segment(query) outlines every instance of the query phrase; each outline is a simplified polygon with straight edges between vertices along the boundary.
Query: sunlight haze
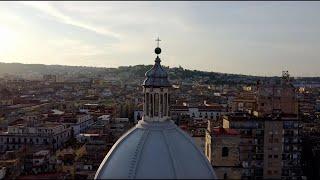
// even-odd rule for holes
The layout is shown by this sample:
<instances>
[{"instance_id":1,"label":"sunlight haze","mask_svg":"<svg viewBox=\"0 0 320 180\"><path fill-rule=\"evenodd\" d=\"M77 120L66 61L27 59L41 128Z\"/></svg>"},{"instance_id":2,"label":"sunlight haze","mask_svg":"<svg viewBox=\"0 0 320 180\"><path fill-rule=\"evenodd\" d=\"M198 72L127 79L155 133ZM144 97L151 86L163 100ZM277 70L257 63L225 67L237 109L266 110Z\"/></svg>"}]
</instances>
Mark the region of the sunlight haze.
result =
<instances>
[{"instance_id":1,"label":"sunlight haze","mask_svg":"<svg viewBox=\"0 0 320 180\"><path fill-rule=\"evenodd\" d=\"M161 40L160 45L162 52L161 56L163 65L173 67L181 66L190 69L229 73L267 76L280 75L282 70L287 70L294 76L320 76L319 66L320 33L320 2L159 2L29 2L0 2L0 62L10 62L83 66L113 67L143 64L150 64L155 57L153 52L156 45L155 39L159 36Z\"/></svg>"}]
</instances>

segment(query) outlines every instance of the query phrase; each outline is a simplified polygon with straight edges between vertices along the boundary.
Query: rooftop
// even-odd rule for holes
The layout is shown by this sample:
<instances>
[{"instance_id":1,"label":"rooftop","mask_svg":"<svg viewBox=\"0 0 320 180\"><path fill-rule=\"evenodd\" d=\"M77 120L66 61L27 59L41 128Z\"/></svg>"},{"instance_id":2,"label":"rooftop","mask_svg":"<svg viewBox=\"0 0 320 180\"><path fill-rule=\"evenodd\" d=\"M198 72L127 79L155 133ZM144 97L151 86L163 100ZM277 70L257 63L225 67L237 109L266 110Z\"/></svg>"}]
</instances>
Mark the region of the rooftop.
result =
<instances>
[{"instance_id":1,"label":"rooftop","mask_svg":"<svg viewBox=\"0 0 320 180\"><path fill-rule=\"evenodd\" d=\"M227 128L217 127L218 128L213 128L212 130L212 134L218 136L235 136L240 135L239 132L234 129Z\"/></svg>"}]
</instances>

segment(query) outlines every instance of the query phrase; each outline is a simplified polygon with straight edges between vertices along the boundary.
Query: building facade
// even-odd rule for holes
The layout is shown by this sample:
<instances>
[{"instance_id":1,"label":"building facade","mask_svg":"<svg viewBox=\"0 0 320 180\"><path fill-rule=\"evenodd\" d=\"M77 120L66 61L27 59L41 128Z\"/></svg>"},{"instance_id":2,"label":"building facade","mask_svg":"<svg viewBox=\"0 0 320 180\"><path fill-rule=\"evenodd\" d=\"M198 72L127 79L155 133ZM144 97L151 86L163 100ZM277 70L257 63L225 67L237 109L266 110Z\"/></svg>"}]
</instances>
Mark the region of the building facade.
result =
<instances>
[{"instance_id":1,"label":"building facade","mask_svg":"<svg viewBox=\"0 0 320 180\"><path fill-rule=\"evenodd\" d=\"M211 124L209 120L208 127L206 132L205 149L205 153L208 159L212 165L218 179L238 179L242 176L243 169L240 162L240 153L239 149L240 141L240 134L236 130L227 128L218 127L214 128Z\"/></svg>"},{"instance_id":2,"label":"building facade","mask_svg":"<svg viewBox=\"0 0 320 180\"><path fill-rule=\"evenodd\" d=\"M67 126L59 123L45 123L31 126L20 124L8 126L8 131L0 134L0 151L3 152L10 150L16 150L27 145L34 146L47 146L53 149L56 149L60 147L68 140L71 135L70 128L65 127Z\"/></svg>"}]
</instances>

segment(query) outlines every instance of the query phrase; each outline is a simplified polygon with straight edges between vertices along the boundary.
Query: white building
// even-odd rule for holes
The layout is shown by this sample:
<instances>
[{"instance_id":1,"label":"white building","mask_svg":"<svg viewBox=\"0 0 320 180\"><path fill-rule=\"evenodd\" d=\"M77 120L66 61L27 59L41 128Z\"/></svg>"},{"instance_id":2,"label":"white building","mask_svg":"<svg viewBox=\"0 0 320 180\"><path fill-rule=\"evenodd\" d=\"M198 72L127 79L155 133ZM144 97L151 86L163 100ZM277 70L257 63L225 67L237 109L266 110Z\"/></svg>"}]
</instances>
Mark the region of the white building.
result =
<instances>
[{"instance_id":1,"label":"white building","mask_svg":"<svg viewBox=\"0 0 320 180\"><path fill-rule=\"evenodd\" d=\"M94 123L92 118L91 115L84 113L80 113L75 116L72 114L70 117L69 115L63 116L63 120L62 123L71 127L72 130L74 135L76 136L83 132L87 129Z\"/></svg>"},{"instance_id":2,"label":"white building","mask_svg":"<svg viewBox=\"0 0 320 180\"><path fill-rule=\"evenodd\" d=\"M98 117L97 120L99 121L103 121L107 123L109 123L111 118L110 115L102 115Z\"/></svg>"},{"instance_id":3,"label":"white building","mask_svg":"<svg viewBox=\"0 0 320 180\"><path fill-rule=\"evenodd\" d=\"M170 109L171 116L174 118L176 118L179 116L185 116L196 119L202 118L216 120L221 116L225 114L226 112L226 110L221 106L217 105L218 106L176 106L172 106Z\"/></svg>"}]
</instances>

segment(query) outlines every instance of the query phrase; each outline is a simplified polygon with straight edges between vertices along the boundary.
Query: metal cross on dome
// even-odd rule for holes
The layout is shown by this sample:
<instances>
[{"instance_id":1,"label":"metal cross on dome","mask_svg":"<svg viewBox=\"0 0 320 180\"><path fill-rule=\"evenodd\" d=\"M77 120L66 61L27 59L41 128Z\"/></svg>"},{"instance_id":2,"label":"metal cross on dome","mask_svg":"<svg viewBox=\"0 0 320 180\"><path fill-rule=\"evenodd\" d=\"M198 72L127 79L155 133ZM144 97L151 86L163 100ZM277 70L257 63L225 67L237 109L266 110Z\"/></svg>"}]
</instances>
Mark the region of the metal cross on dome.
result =
<instances>
[{"instance_id":1,"label":"metal cross on dome","mask_svg":"<svg viewBox=\"0 0 320 180\"><path fill-rule=\"evenodd\" d=\"M159 37L156 39L157 43L157 47L159 47L159 43L161 40L160 41Z\"/></svg>"}]
</instances>

